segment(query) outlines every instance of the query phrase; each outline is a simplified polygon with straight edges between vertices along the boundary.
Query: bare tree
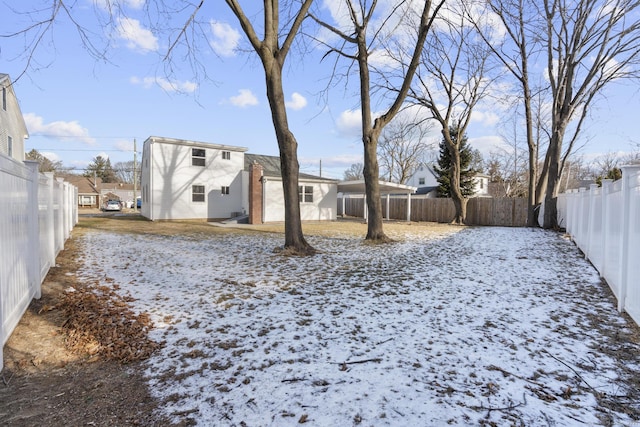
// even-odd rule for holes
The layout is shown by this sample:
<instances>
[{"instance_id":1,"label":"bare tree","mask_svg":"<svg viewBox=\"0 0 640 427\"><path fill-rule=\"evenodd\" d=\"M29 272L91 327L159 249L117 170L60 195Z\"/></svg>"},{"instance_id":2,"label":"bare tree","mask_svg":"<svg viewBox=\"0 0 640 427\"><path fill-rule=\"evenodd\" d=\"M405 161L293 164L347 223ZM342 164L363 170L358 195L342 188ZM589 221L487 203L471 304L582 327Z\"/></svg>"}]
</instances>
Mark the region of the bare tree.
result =
<instances>
[{"instance_id":1,"label":"bare tree","mask_svg":"<svg viewBox=\"0 0 640 427\"><path fill-rule=\"evenodd\" d=\"M344 181L355 181L364 179L363 171L365 166L361 163L355 163L350 166L344 173Z\"/></svg>"},{"instance_id":2,"label":"bare tree","mask_svg":"<svg viewBox=\"0 0 640 427\"><path fill-rule=\"evenodd\" d=\"M316 251L306 242L302 230L298 192L298 181L299 165L297 157L297 141L289 128L283 87L282 72L286 59L314 0L292 0L281 3L276 0L264 0L259 12L246 15L238 0L225 0L226 4L237 19L253 50L260 60L264 70L267 96L280 155L285 206L285 249L294 254L310 254ZM170 2L162 0L151 0L144 3L149 26L157 34L168 34L168 47L162 58L165 74L170 78L179 67L189 67L198 81L207 80L209 64L203 58L209 56L202 49L212 50L206 31L210 23L197 20L205 1L178 0ZM47 36L53 38L53 27L59 20L68 20L75 28L89 54L100 60L107 60L106 49L98 48L93 39L95 33L78 20L73 7L75 2L70 5L64 0L50 0L50 6L32 10L28 15L32 23L24 29L7 34L0 34L1 37L21 37L25 39L25 71L31 66L36 54L46 43ZM123 20L126 16L126 0L107 0L103 2L95 2L96 14L101 27L107 32L122 29ZM252 19L259 23L254 27Z\"/></svg>"},{"instance_id":3,"label":"bare tree","mask_svg":"<svg viewBox=\"0 0 640 427\"><path fill-rule=\"evenodd\" d=\"M266 80L267 95L279 148L285 204L285 248L297 254L310 254L315 252L314 248L309 244L303 236L298 195L298 184L299 164L297 156L297 141L289 128L283 87L282 72L287 56L313 1L309 0L301 1L298 9L287 20L280 20L280 3L276 0L264 0L263 17L259 27L263 32L261 39L237 0L225 0L237 18L246 36L262 63Z\"/></svg>"},{"instance_id":4,"label":"bare tree","mask_svg":"<svg viewBox=\"0 0 640 427\"><path fill-rule=\"evenodd\" d=\"M546 26L544 39L547 55L547 69L552 100L552 124L550 144L546 154L546 163L549 169L547 186L545 195L544 228L555 228L557 224L557 197L560 181L565 163L580 135L587 113L594 100L611 83L619 80L638 77L640 61L640 20L628 18L640 12L640 2L636 0L582 0L578 2L563 0L543 0ZM567 145L564 149L565 138Z\"/></svg>"},{"instance_id":5,"label":"bare tree","mask_svg":"<svg viewBox=\"0 0 640 427\"><path fill-rule=\"evenodd\" d=\"M433 126L418 117L411 118L405 115L398 115L385 129L380 137L378 154L383 177L388 181L404 184L416 170L420 163L424 163L427 151L434 148L435 144L427 142L427 136Z\"/></svg>"},{"instance_id":6,"label":"bare tree","mask_svg":"<svg viewBox=\"0 0 640 427\"><path fill-rule=\"evenodd\" d=\"M490 0L486 2L488 10L478 9L467 9L469 17L479 31L480 35L494 55L516 81L520 91L519 98L524 108L526 141L528 149L528 163L529 167L528 182L528 204L527 225L532 227L537 225L536 210L536 186L538 174L538 156L539 148L534 126L534 107L533 102L536 90L530 69L541 49L538 36L544 27L539 12L529 0ZM495 16L506 32L504 39L497 42L496 25L486 16Z\"/></svg>"},{"instance_id":7,"label":"bare tree","mask_svg":"<svg viewBox=\"0 0 640 427\"><path fill-rule=\"evenodd\" d=\"M451 223L463 224L465 220L467 200L461 190L461 170L460 145L470 123L473 110L480 101L488 96L490 87L493 80L491 76L491 66L488 60L490 52L486 45L477 38L475 28L457 4L445 9L445 16L437 21L437 27L422 54L422 62L417 74L420 85L412 90L412 98L419 104L427 108L442 128L443 141L450 155L450 194L455 206L455 215ZM454 136L451 132L452 128L458 132Z\"/></svg>"},{"instance_id":8,"label":"bare tree","mask_svg":"<svg viewBox=\"0 0 640 427\"><path fill-rule=\"evenodd\" d=\"M338 46L327 45L328 49L327 55L335 54L349 62L349 70L353 65L357 66L359 78L362 139L364 148L364 170L368 215L368 226L366 239L374 241L389 241L388 237L383 233L382 206L379 188L378 140L383 129L401 110L420 60L420 55L435 15L445 0L440 0L432 11L432 0L426 0L419 14L419 21L415 26L417 34L413 43L407 43L414 47L408 61L404 62L394 55L398 43L405 43L410 34L400 29L414 13L412 2L404 1L395 2L383 16L375 13L379 4L377 0L353 2L346 0L342 4L346 9L346 17L350 23L342 26L330 24L316 16L311 15L316 22L339 38ZM381 90L383 85L394 82L386 93L390 98L390 105L374 121L372 103L372 73L380 78L379 85L373 85ZM399 72L399 76L384 75L385 67L374 67L370 59L374 53L383 53L388 60L395 61L397 66L385 68ZM393 34L401 36L402 42Z\"/></svg>"},{"instance_id":9,"label":"bare tree","mask_svg":"<svg viewBox=\"0 0 640 427\"><path fill-rule=\"evenodd\" d=\"M124 162L118 162L113 165L113 168L119 181L123 183L134 184L134 160ZM140 162L136 162L135 169L138 181L138 186L140 183L140 178L139 174L140 168Z\"/></svg>"}]
</instances>

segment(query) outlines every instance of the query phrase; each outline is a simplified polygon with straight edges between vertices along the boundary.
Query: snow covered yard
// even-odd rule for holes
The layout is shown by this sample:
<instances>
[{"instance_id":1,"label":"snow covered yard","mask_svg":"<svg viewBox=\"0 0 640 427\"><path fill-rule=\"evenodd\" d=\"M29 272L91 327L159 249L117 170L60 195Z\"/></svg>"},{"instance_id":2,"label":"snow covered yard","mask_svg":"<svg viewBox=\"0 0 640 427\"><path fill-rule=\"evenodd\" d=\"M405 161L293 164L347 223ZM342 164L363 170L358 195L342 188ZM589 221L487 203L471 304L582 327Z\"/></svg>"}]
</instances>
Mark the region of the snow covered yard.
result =
<instances>
[{"instance_id":1,"label":"snow covered yard","mask_svg":"<svg viewBox=\"0 0 640 427\"><path fill-rule=\"evenodd\" d=\"M614 337L629 335L635 330L616 311L607 289L571 242L556 233L532 229L440 227L438 232L422 232L418 226L413 233L394 234L387 230L396 243L375 246L363 243L362 236L341 235L308 237L310 242L323 253L307 258L283 257L272 250L283 242L282 235L266 233L230 233L200 237L120 234L102 231L84 235L85 254L80 278L88 280L111 278L123 294L132 295L135 310L150 312L155 325L150 337L166 345L148 361L147 377L153 393L164 402L164 412L178 420L190 419L200 425L285 426L303 424L318 426L563 425L632 425L640 410L627 375L640 375L640 353L637 343ZM619 350L634 355L629 361L609 356Z\"/></svg>"}]
</instances>

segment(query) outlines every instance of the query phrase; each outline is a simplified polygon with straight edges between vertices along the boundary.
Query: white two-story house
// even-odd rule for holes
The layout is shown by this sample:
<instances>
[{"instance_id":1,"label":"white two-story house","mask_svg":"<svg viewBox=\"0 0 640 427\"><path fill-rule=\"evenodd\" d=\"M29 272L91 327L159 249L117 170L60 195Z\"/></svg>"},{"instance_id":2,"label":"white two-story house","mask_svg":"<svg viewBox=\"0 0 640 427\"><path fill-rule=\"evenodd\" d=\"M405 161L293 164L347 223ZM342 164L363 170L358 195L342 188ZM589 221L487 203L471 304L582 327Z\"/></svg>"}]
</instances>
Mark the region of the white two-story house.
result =
<instances>
[{"instance_id":1,"label":"white two-story house","mask_svg":"<svg viewBox=\"0 0 640 427\"><path fill-rule=\"evenodd\" d=\"M25 141L28 137L28 133L24 119L10 79L7 74L0 73L0 153L21 162L25 160Z\"/></svg>"},{"instance_id":2,"label":"white two-story house","mask_svg":"<svg viewBox=\"0 0 640 427\"><path fill-rule=\"evenodd\" d=\"M248 148L153 136L144 141L141 170L142 215L152 220L196 219L209 220L219 220L248 215L250 223L279 222L284 221L284 201L278 157L246 154ZM301 174L299 180L301 211L301 220L335 220L337 209L337 181L329 179Z\"/></svg>"},{"instance_id":3,"label":"white two-story house","mask_svg":"<svg viewBox=\"0 0 640 427\"><path fill-rule=\"evenodd\" d=\"M426 197L437 197L437 191L438 183L437 179L438 175L430 164L421 163L407 181L406 185L417 187L416 194L423 194L428 196ZM489 176L484 174L476 174L474 178L474 195L471 197L490 197L488 186L489 182Z\"/></svg>"}]
</instances>

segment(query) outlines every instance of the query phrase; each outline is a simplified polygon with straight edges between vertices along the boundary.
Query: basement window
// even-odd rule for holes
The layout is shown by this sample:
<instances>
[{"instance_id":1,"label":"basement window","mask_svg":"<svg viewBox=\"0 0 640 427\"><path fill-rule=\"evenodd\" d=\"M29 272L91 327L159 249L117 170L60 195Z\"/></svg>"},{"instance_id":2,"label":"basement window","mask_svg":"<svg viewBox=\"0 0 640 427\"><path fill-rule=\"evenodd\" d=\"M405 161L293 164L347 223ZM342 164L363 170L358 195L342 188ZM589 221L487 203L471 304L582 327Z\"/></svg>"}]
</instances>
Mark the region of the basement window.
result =
<instances>
[{"instance_id":1,"label":"basement window","mask_svg":"<svg viewBox=\"0 0 640 427\"><path fill-rule=\"evenodd\" d=\"M221 189L221 194L224 195L229 195L230 193L230 187L228 186L222 186Z\"/></svg>"},{"instance_id":2,"label":"basement window","mask_svg":"<svg viewBox=\"0 0 640 427\"><path fill-rule=\"evenodd\" d=\"M192 202L205 202L205 186L203 185L193 185L192 188Z\"/></svg>"},{"instance_id":3,"label":"basement window","mask_svg":"<svg viewBox=\"0 0 640 427\"><path fill-rule=\"evenodd\" d=\"M299 186L299 202L302 203L313 203L313 186Z\"/></svg>"},{"instance_id":4,"label":"basement window","mask_svg":"<svg viewBox=\"0 0 640 427\"><path fill-rule=\"evenodd\" d=\"M192 149L192 165L195 166L200 166L204 167L205 166L206 154L205 149L193 148Z\"/></svg>"}]
</instances>

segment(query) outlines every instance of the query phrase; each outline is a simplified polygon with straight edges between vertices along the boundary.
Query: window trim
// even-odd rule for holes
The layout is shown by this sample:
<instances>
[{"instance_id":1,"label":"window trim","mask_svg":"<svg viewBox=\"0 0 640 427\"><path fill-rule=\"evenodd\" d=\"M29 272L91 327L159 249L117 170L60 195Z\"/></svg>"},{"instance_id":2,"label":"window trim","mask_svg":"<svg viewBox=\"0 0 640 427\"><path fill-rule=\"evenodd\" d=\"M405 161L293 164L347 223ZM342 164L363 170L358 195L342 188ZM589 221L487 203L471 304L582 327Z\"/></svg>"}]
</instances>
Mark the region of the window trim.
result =
<instances>
[{"instance_id":1,"label":"window trim","mask_svg":"<svg viewBox=\"0 0 640 427\"><path fill-rule=\"evenodd\" d=\"M192 185L192 203L202 203L206 202L206 190L204 185ZM199 189L203 190L201 192L195 190L201 190ZM201 198L203 200L198 200Z\"/></svg>"},{"instance_id":2,"label":"window trim","mask_svg":"<svg viewBox=\"0 0 640 427\"><path fill-rule=\"evenodd\" d=\"M206 166L206 150L203 148L192 148L191 151L191 165L193 166L202 167Z\"/></svg>"},{"instance_id":3,"label":"window trim","mask_svg":"<svg viewBox=\"0 0 640 427\"><path fill-rule=\"evenodd\" d=\"M299 193L298 191L299 199L299 203L313 203L314 187L313 185L299 185Z\"/></svg>"}]
</instances>

